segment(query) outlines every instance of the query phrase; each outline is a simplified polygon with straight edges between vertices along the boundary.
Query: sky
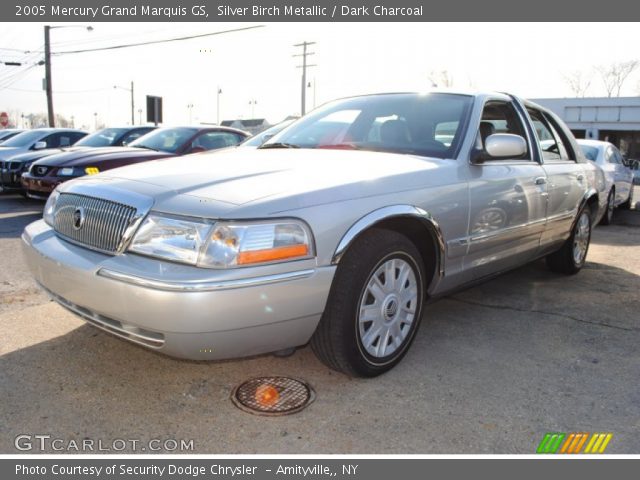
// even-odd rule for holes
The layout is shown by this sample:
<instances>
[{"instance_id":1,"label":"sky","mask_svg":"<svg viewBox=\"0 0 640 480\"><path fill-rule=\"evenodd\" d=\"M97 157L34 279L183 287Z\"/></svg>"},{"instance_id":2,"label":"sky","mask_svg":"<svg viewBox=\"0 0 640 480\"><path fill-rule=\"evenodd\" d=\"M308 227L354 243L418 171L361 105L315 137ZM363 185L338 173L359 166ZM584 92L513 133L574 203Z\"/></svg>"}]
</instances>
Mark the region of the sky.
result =
<instances>
[{"instance_id":1,"label":"sky","mask_svg":"<svg viewBox=\"0 0 640 480\"><path fill-rule=\"evenodd\" d=\"M55 112L75 120L75 125L93 130L95 123L111 126L131 124L130 92L114 85L128 88L134 81L136 125L139 121L138 109L144 109L145 94L163 96L165 125L216 123L218 97L221 120L240 118L266 118L271 124L300 113L301 81L300 57L301 49L293 46L303 41L314 42L308 62L318 65L308 69L307 111L331 99L360 94L395 91L424 91L430 87L430 72L448 70L455 89L508 91L526 98L561 97L573 96L564 77L572 71L592 72L596 66L639 58L637 38L638 24L495 23L267 23L262 28L186 41L117 50L52 56L52 71ZM95 23L91 32L76 23L73 28L51 29L52 52L58 52L216 32L259 24L212 23ZM19 119L20 114L46 113L46 99L42 86L45 68L37 65L27 70L2 64L0 68L0 109ZM27 66L42 60L43 23L0 23L0 62L22 60ZM640 70L627 80L621 95L640 95ZM588 95L605 97L605 89L595 72Z\"/></svg>"}]
</instances>

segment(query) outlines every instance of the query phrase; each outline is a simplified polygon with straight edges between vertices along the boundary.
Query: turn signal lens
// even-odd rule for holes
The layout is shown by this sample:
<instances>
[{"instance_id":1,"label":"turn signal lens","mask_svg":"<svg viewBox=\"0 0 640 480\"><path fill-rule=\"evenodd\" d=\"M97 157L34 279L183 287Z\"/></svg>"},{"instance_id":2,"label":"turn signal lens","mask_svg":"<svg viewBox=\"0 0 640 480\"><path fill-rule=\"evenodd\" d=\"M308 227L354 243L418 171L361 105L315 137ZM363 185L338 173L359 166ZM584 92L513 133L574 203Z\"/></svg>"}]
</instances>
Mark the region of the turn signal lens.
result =
<instances>
[{"instance_id":1,"label":"turn signal lens","mask_svg":"<svg viewBox=\"0 0 640 480\"><path fill-rule=\"evenodd\" d=\"M94 175L99 173L99 169L96 167L89 167L85 168L85 173L88 175Z\"/></svg>"},{"instance_id":2,"label":"turn signal lens","mask_svg":"<svg viewBox=\"0 0 640 480\"><path fill-rule=\"evenodd\" d=\"M307 245L295 245L261 250L241 252L238 254L237 261L238 265L242 265L256 263L271 262L296 257L303 257L308 255L309 250Z\"/></svg>"}]
</instances>

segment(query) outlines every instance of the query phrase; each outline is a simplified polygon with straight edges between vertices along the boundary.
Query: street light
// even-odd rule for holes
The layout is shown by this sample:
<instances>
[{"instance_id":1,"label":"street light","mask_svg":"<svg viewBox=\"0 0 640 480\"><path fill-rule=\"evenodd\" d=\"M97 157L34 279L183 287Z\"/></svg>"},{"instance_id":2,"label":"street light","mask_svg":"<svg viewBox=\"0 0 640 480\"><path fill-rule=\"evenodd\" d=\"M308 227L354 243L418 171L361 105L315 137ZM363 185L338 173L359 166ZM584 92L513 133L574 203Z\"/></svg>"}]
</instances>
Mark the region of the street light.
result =
<instances>
[{"instance_id":1,"label":"street light","mask_svg":"<svg viewBox=\"0 0 640 480\"><path fill-rule=\"evenodd\" d=\"M94 130L97 131L98 129L98 125L97 116L98 116L97 112L94 112Z\"/></svg>"},{"instance_id":2,"label":"street light","mask_svg":"<svg viewBox=\"0 0 640 480\"><path fill-rule=\"evenodd\" d=\"M50 30L64 28L84 28L89 32L93 31L93 26L81 25L55 26L44 25L44 38L45 58L44 62L45 66L45 87L47 98L48 122L50 127L55 127L55 119L53 106L52 87L51 57L50 42Z\"/></svg>"},{"instance_id":3,"label":"street light","mask_svg":"<svg viewBox=\"0 0 640 480\"><path fill-rule=\"evenodd\" d=\"M187 108L189 112L189 125L191 125L192 121L192 110L194 106L193 104L189 104L188 103Z\"/></svg>"},{"instance_id":4,"label":"street light","mask_svg":"<svg viewBox=\"0 0 640 480\"><path fill-rule=\"evenodd\" d=\"M249 102L249 103L251 106L252 116L251 114L252 119L254 118L255 106L257 104L257 100L255 99L251 99Z\"/></svg>"},{"instance_id":5,"label":"street light","mask_svg":"<svg viewBox=\"0 0 640 480\"><path fill-rule=\"evenodd\" d=\"M138 109L139 119L139 125L142 125L142 111L144 111L140 108Z\"/></svg>"},{"instance_id":6,"label":"street light","mask_svg":"<svg viewBox=\"0 0 640 480\"><path fill-rule=\"evenodd\" d=\"M131 87L129 88L116 85L113 86L114 89L121 89L127 91L129 91L131 95L131 123L132 127L135 123L134 116L135 109L134 100L134 83L135 82L131 81Z\"/></svg>"}]
</instances>

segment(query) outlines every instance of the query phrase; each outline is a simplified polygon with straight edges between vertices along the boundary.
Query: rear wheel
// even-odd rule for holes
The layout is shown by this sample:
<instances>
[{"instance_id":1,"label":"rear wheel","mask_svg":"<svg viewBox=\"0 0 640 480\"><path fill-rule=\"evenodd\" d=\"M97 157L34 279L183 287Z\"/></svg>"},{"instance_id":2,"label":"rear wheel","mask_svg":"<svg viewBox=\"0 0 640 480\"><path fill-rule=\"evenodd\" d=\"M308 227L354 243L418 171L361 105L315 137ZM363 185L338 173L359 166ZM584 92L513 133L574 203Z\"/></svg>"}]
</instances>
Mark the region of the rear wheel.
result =
<instances>
[{"instance_id":1,"label":"rear wheel","mask_svg":"<svg viewBox=\"0 0 640 480\"><path fill-rule=\"evenodd\" d=\"M613 217L613 213L615 208L615 193L614 189L611 189L608 196L607 200L607 204L605 212L600 222L601 225L610 225L612 221Z\"/></svg>"},{"instance_id":2,"label":"rear wheel","mask_svg":"<svg viewBox=\"0 0 640 480\"><path fill-rule=\"evenodd\" d=\"M585 206L580 212L575 223L570 237L559 250L547 256L546 261L549 268L555 272L567 274L575 274L584 266L590 242L591 230L591 213L589 207Z\"/></svg>"},{"instance_id":3,"label":"rear wheel","mask_svg":"<svg viewBox=\"0 0 640 480\"><path fill-rule=\"evenodd\" d=\"M373 377L390 370L400 361L409 349L417 330L422 312L425 273L421 256L414 244L406 237L396 232L380 229L372 229L364 234L347 252L342 259L335 277L324 314L311 341L311 345L318 358L329 367L353 376Z\"/></svg>"}]
</instances>

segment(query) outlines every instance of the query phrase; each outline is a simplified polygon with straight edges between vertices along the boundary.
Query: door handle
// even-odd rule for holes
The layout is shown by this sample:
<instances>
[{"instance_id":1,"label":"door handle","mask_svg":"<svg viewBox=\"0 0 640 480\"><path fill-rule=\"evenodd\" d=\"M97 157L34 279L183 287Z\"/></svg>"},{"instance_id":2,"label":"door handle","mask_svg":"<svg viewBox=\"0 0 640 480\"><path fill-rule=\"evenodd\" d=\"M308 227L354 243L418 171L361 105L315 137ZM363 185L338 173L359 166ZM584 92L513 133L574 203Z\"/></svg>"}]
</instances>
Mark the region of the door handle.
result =
<instances>
[{"instance_id":1,"label":"door handle","mask_svg":"<svg viewBox=\"0 0 640 480\"><path fill-rule=\"evenodd\" d=\"M543 185L547 183L546 177L536 177L534 181L536 185Z\"/></svg>"}]
</instances>

